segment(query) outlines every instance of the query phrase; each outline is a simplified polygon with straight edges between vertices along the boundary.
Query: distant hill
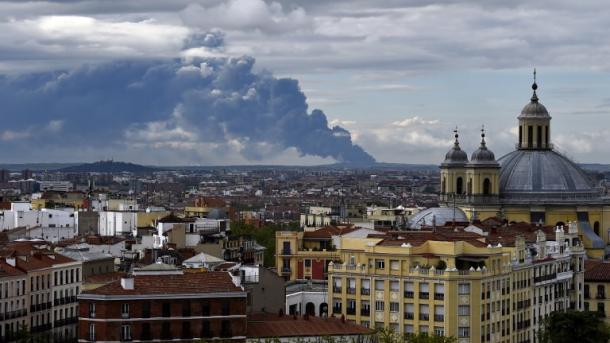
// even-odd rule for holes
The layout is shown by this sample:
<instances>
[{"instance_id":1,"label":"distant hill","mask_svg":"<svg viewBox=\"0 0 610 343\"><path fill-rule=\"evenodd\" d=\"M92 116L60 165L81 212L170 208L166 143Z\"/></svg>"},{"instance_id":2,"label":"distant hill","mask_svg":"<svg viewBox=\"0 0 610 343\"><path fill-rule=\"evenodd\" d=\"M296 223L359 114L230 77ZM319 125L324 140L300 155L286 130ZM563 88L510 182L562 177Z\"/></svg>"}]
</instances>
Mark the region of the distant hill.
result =
<instances>
[{"instance_id":1,"label":"distant hill","mask_svg":"<svg viewBox=\"0 0 610 343\"><path fill-rule=\"evenodd\" d=\"M149 173L160 170L160 169L153 167L149 167L132 163L111 161L101 161L66 167L59 169L60 172L69 173L84 173L88 172L99 173L118 173L122 172L139 173Z\"/></svg>"},{"instance_id":2,"label":"distant hill","mask_svg":"<svg viewBox=\"0 0 610 343\"><path fill-rule=\"evenodd\" d=\"M593 171L605 173L610 172L610 164L589 163L588 163L583 163L579 165L584 169Z\"/></svg>"}]
</instances>

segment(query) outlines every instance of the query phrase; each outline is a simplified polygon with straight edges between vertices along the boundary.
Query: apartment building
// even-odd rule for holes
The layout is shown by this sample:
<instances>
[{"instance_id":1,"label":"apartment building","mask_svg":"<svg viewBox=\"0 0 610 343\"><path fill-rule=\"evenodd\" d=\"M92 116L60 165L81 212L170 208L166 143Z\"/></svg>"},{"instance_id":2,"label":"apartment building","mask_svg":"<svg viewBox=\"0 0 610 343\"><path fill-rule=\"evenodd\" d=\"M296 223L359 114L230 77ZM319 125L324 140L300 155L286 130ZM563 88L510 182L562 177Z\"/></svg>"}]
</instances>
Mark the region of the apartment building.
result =
<instances>
[{"instance_id":1,"label":"apartment building","mask_svg":"<svg viewBox=\"0 0 610 343\"><path fill-rule=\"evenodd\" d=\"M10 273L15 280L10 282L10 277L1 279L5 300L1 312L4 318L0 323L2 327L2 334L5 339L9 338L21 328L26 328L33 333L47 332L54 340L59 340L76 338L77 321L77 295L81 291L82 275L82 263L52 252L47 247L45 243L40 241L32 242L25 241L9 243L3 247L3 258L0 263L3 269Z\"/></svg>"},{"instance_id":2,"label":"apartment building","mask_svg":"<svg viewBox=\"0 0 610 343\"><path fill-rule=\"evenodd\" d=\"M400 333L413 333L422 332L456 337L460 343L471 342L502 342L509 343L534 342L543 319L552 312L570 309L583 309L582 294L584 278L584 251L575 226L569 228L529 227L503 227L488 231L473 226L466 228L436 228L430 231L399 232L380 235L370 235L366 238L342 238L339 262L332 262L328 269L328 301L333 314L346 316L347 320L372 328L384 327Z\"/></svg>"},{"instance_id":3,"label":"apartment building","mask_svg":"<svg viewBox=\"0 0 610 343\"><path fill-rule=\"evenodd\" d=\"M130 275L95 289L85 291L79 296L80 304L80 342L145 341L154 340L191 341L199 339L218 339L238 341L244 341L246 333L246 292L235 284L231 275L226 272L186 272L167 265L154 265L134 272Z\"/></svg>"},{"instance_id":4,"label":"apartment building","mask_svg":"<svg viewBox=\"0 0 610 343\"><path fill-rule=\"evenodd\" d=\"M608 296L610 291L610 261L592 260L585 260L584 291L584 309L590 311L598 311L600 315L604 317L605 321L610 324L610 296Z\"/></svg>"},{"instance_id":5,"label":"apartment building","mask_svg":"<svg viewBox=\"0 0 610 343\"><path fill-rule=\"evenodd\" d=\"M27 291L29 283L26 273L16 268L14 259L8 263L4 260L0 260L0 340L5 341L10 341L14 338L14 334L21 329L26 327L28 318L27 295Z\"/></svg>"}]
</instances>

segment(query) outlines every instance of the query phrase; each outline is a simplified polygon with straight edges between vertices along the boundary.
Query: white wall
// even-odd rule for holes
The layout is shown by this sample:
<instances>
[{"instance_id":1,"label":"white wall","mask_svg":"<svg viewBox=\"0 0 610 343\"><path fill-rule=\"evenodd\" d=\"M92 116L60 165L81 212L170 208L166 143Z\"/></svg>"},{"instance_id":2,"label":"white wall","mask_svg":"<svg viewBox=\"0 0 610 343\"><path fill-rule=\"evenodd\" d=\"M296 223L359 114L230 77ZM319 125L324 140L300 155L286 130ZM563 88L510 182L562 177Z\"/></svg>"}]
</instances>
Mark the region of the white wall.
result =
<instances>
[{"instance_id":1,"label":"white wall","mask_svg":"<svg viewBox=\"0 0 610 343\"><path fill-rule=\"evenodd\" d=\"M99 231L101 236L114 236L126 234L136 234L137 224L137 212L104 211L99 211Z\"/></svg>"}]
</instances>

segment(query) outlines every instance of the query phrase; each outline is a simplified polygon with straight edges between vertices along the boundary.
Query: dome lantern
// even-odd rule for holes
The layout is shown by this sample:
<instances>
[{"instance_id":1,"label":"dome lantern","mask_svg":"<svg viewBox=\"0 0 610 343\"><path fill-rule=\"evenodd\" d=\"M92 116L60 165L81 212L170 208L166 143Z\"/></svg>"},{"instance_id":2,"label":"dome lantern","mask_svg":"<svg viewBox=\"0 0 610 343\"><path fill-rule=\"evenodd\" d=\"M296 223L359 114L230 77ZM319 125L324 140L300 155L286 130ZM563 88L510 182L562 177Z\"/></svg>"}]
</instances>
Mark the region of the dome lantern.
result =
<instances>
[{"instance_id":1,"label":"dome lantern","mask_svg":"<svg viewBox=\"0 0 610 343\"><path fill-rule=\"evenodd\" d=\"M519 121L519 141L517 145L518 149L532 149L543 150L552 149L552 145L550 142L550 122L551 118L545 106L540 103L536 92L538 88L536 81L536 71L534 68L534 81L532 85L533 93L529 103L525 105L518 117Z\"/></svg>"}]
</instances>

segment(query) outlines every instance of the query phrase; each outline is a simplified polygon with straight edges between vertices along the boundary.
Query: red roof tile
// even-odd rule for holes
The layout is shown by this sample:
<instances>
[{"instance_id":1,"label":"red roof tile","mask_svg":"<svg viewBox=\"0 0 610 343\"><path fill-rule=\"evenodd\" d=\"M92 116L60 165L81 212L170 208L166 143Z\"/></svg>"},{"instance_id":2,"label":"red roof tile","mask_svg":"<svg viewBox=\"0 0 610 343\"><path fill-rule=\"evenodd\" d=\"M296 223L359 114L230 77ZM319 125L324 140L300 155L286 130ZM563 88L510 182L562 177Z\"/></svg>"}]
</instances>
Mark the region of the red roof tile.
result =
<instances>
[{"instance_id":1,"label":"red roof tile","mask_svg":"<svg viewBox=\"0 0 610 343\"><path fill-rule=\"evenodd\" d=\"M304 317L282 316L266 313L268 314L253 314L248 316L247 333L247 338L266 338L322 336L368 335L373 331L358 325L345 322L340 319L331 317L327 318L317 317L308 317L308 320Z\"/></svg>"},{"instance_id":2,"label":"red roof tile","mask_svg":"<svg viewBox=\"0 0 610 343\"><path fill-rule=\"evenodd\" d=\"M610 282L610 261L590 260L585 260L585 270L584 277L585 281Z\"/></svg>"},{"instance_id":3,"label":"red roof tile","mask_svg":"<svg viewBox=\"0 0 610 343\"><path fill-rule=\"evenodd\" d=\"M118 280L98 288L84 292L82 294L111 295L142 295L165 294L221 293L226 292L242 292L242 289L234 284L230 275L226 272L203 272L199 273L187 273L180 275L134 275L134 290L128 290L123 289L119 280Z\"/></svg>"}]
</instances>

